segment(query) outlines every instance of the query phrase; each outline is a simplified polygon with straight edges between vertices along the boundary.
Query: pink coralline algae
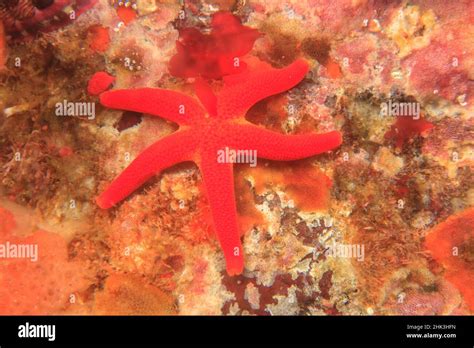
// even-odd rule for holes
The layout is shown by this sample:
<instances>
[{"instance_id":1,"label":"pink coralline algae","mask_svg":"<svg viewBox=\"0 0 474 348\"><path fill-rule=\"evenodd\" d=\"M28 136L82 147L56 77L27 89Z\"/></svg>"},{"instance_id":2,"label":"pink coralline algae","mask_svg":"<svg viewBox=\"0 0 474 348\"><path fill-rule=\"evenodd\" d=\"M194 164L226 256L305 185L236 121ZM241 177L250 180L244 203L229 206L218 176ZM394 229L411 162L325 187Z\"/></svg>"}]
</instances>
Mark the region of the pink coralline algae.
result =
<instances>
[{"instance_id":1,"label":"pink coralline algae","mask_svg":"<svg viewBox=\"0 0 474 348\"><path fill-rule=\"evenodd\" d=\"M65 0L3 0L0 4L0 19L3 23L7 32L12 33L19 33L24 30L32 30L50 31L71 23L73 19L77 18L80 15L91 8L98 0L75 0L77 1ZM67 13L62 10L71 5L71 9Z\"/></svg>"}]
</instances>

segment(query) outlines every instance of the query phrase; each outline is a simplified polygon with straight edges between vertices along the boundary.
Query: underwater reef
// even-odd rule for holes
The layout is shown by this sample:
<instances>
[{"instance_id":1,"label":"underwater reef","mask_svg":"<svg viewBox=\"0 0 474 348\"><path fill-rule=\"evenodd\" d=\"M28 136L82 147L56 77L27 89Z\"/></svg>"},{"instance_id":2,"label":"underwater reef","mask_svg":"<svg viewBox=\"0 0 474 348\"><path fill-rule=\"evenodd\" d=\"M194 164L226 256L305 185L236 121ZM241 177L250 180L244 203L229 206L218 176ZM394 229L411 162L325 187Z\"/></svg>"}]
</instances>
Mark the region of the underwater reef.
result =
<instances>
[{"instance_id":1,"label":"underwater reef","mask_svg":"<svg viewBox=\"0 0 474 348\"><path fill-rule=\"evenodd\" d=\"M474 187L474 1L271 0L0 0L0 315L473 315L474 307Z\"/></svg>"}]
</instances>

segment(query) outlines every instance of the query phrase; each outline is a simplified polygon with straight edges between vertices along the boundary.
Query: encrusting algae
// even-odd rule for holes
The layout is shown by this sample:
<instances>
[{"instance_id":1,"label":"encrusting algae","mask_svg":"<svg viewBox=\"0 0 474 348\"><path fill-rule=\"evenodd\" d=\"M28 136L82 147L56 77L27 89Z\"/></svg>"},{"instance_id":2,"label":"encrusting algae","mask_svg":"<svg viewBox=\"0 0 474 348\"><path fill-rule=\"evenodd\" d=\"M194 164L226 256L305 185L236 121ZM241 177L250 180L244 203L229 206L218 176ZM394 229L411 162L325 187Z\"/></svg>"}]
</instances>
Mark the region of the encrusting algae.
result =
<instances>
[{"instance_id":1,"label":"encrusting algae","mask_svg":"<svg viewBox=\"0 0 474 348\"><path fill-rule=\"evenodd\" d=\"M140 0L120 2L105 0L18 1L8 1L0 7L0 314L175 315L440 315L473 313L472 275L474 185L472 173L474 69L472 2L297 1L208 1Z\"/></svg>"}]
</instances>

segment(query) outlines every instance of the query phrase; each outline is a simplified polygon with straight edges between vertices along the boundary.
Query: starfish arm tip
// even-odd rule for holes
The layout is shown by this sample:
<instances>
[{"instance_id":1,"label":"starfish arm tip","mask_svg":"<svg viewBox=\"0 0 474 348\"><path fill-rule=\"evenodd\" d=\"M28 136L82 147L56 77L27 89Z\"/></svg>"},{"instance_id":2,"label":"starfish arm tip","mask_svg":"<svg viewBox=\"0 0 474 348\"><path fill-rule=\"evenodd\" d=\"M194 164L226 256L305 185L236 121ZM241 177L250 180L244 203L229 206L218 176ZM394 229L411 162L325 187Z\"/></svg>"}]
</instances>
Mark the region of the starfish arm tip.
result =
<instances>
[{"instance_id":1,"label":"starfish arm tip","mask_svg":"<svg viewBox=\"0 0 474 348\"><path fill-rule=\"evenodd\" d=\"M331 135L333 139L334 148L338 147L342 144L343 140L342 133L338 131L333 131L327 134L330 135Z\"/></svg>"},{"instance_id":2,"label":"starfish arm tip","mask_svg":"<svg viewBox=\"0 0 474 348\"><path fill-rule=\"evenodd\" d=\"M226 270L228 275L231 276L235 276L239 275L243 273L243 262L241 265L229 266L227 266Z\"/></svg>"},{"instance_id":3,"label":"starfish arm tip","mask_svg":"<svg viewBox=\"0 0 474 348\"><path fill-rule=\"evenodd\" d=\"M109 199L108 199L103 195L99 195L95 200L96 203L100 208L105 210L110 208L114 206L113 202Z\"/></svg>"},{"instance_id":4,"label":"starfish arm tip","mask_svg":"<svg viewBox=\"0 0 474 348\"><path fill-rule=\"evenodd\" d=\"M294 66L300 69L305 75L309 70L309 64L306 59L300 58L296 60L291 64Z\"/></svg>"},{"instance_id":5,"label":"starfish arm tip","mask_svg":"<svg viewBox=\"0 0 474 348\"><path fill-rule=\"evenodd\" d=\"M257 102L272 95L284 92L298 85L305 77L309 70L309 65L307 61L301 58L294 61L289 65L281 69L271 68L265 68L261 70L257 70L244 74L245 79L239 78L240 83L234 83L224 87L219 94L217 104L217 113L222 117L236 117L236 115L243 115Z\"/></svg>"}]
</instances>

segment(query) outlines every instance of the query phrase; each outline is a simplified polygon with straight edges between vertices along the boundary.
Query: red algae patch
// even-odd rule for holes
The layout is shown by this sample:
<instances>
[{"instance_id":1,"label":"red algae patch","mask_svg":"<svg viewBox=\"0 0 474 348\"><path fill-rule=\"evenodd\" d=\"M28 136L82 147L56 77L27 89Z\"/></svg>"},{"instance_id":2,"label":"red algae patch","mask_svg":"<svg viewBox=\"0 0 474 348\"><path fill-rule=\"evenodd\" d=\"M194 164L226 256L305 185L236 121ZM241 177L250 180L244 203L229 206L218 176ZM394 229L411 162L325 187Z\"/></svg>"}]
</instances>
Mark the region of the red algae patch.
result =
<instances>
[{"instance_id":1,"label":"red algae patch","mask_svg":"<svg viewBox=\"0 0 474 348\"><path fill-rule=\"evenodd\" d=\"M110 42L110 38L108 28L104 27L100 25L95 25L90 27L88 31L89 35L89 46L93 51L98 52L104 52L108 49Z\"/></svg>"},{"instance_id":2,"label":"red algae patch","mask_svg":"<svg viewBox=\"0 0 474 348\"><path fill-rule=\"evenodd\" d=\"M330 58L326 61L325 67L327 71L327 75L332 79L336 79L342 77L342 72L340 67L338 63L332 59Z\"/></svg>"},{"instance_id":3,"label":"red algae patch","mask_svg":"<svg viewBox=\"0 0 474 348\"><path fill-rule=\"evenodd\" d=\"M137 15L136 11L130 7L126 7L122 6L117 8L117 13L118 17L122 20L125 25L127 25L134 21L136 19Z\"/></svg>"},{"instance_id":4,"label":"red algae patch","mask_svg":"<svg viewBox=\"0 0 474 348\"><path fill-rule=\"evenodd\" d=\"M238 18L227 12L217 12L212 19L212 30L210 34L204 34L195 28L185 28L180 30L180 39L176 43L178 53L171 59L169 68L172 75L180 77L195 77L200 76L213 79L240 72L246 67L245 62L240 59L251 50L255 41L260 35L257 30L242 25Z\"/></svg>"},{"instance_id":5,"label":"red algae patch","mask_svg":"<svg viewBox=\"0 0 474 348\"><path fill-rule=\"evenodd\" d=\"M451 216L445 221L439 224L428 233L425 240L425 247L430 251L433 258L445 268L445 278L455 285L463 295L466 302L472 311L474 311L474 290L472 286L474 283L474 256L473 252L474 242L474 208L470 208L462 212Z\"/></svg>"},{"instance_id":6,"label":"red algae patch","mask_svg":"<svg viewBox=\"0 0 474 348\"><path fill-rule=\"evenodd\" d=\"M98 95L103 92L110 88L113 83L115 82L115 77L114 77L110 75L105 72L96 72L91 78L88 83L88 85L87 90L90 95Z\"/></svg>"},{"instance_id":7,"label":"red algae patch","mask_svg":"<svg viewBox=\"0 0 474 348\"><path fill-rule=\"evenodd\" d=\"M412 117L402 116L398 116L394 124L391 128L385 135L386 139L394 141L397 148L401 148L409 141L420 135L423 136L427 134L433 127L433 124L421 117L419 119L415 119Z\"/></svg>"},{"instance_id":8,"label":"red algae patch","mask_svg":"<svg viewBox=\"0 0 474 348\"><path fill-rule=\"evenodd\" d=\"M59 156L62 157L62 158L71 156L74 153L72 148L71 148L67 146L63 146L65 147L61 147L58 151Z\"/></svg>"}]
</instances>

